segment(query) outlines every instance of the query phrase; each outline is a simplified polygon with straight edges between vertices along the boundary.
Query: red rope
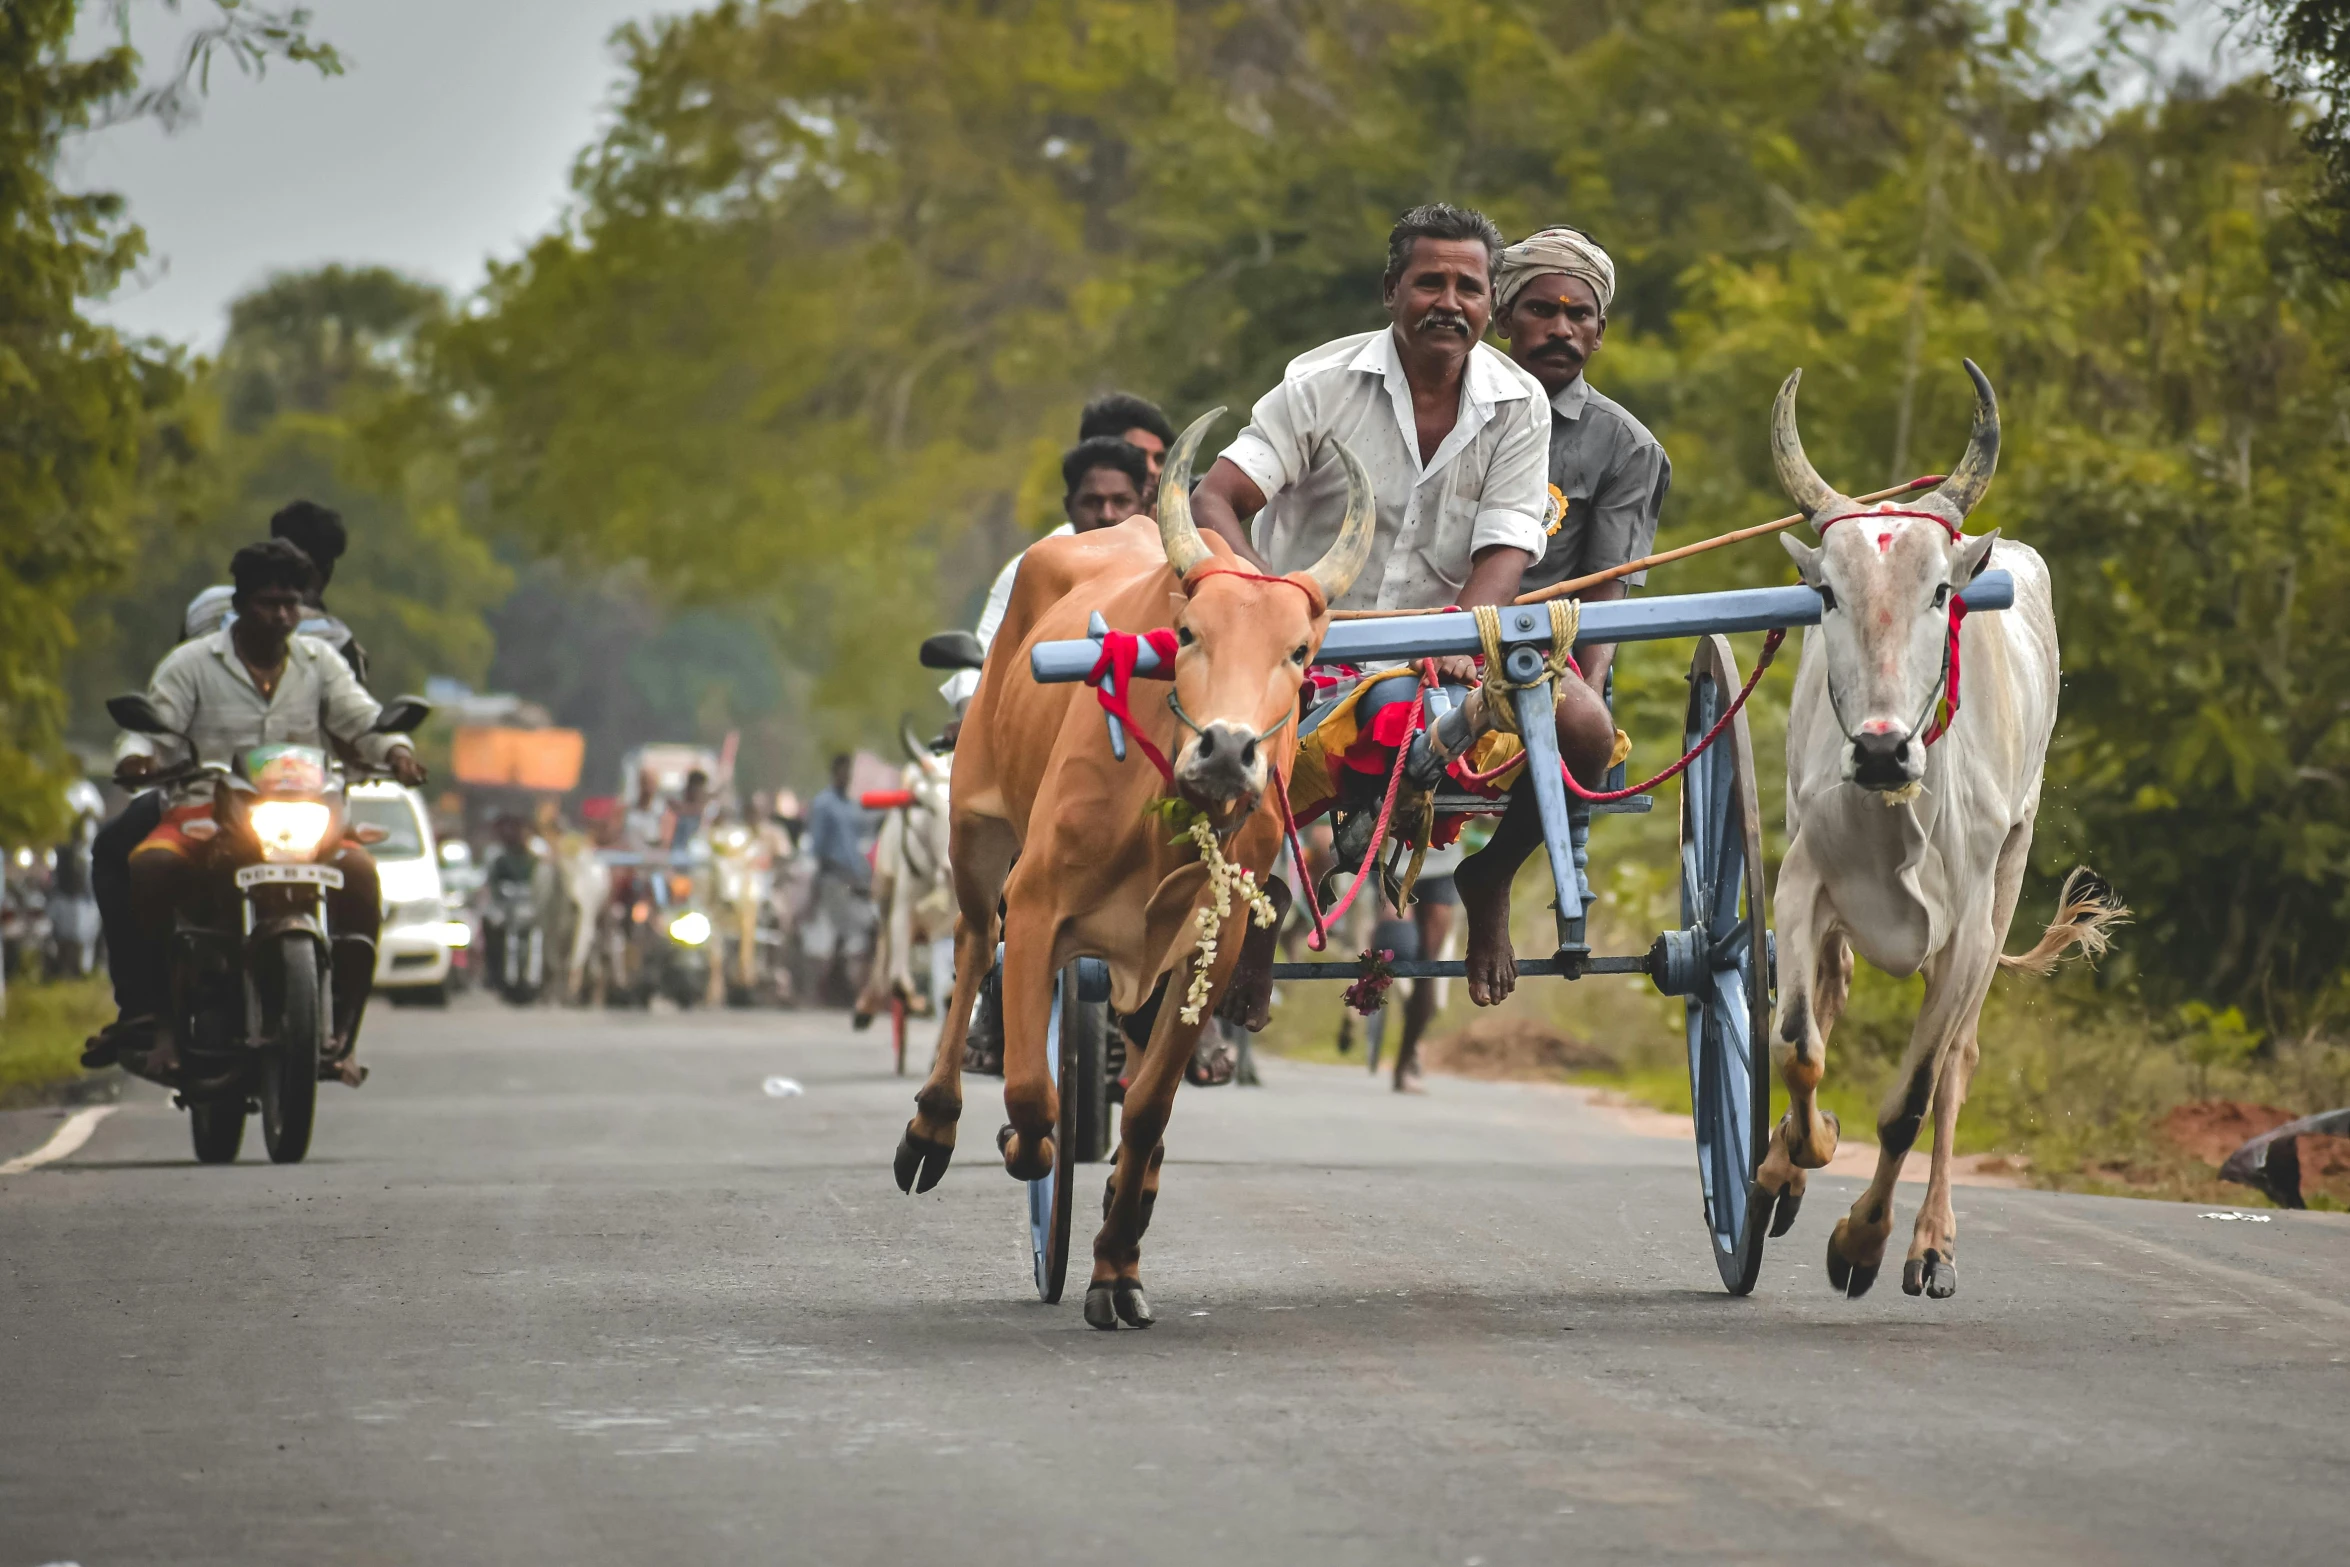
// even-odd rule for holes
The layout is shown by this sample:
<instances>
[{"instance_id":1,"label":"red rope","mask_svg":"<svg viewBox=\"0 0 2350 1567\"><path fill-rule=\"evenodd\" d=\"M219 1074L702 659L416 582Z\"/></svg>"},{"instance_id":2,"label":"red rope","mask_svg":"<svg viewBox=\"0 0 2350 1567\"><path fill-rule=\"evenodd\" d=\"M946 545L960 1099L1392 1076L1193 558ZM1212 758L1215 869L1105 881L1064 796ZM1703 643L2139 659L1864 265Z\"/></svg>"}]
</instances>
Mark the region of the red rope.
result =
<instances>
[{"instance_id":1,"label":"red rope","mask_svg":"<svg viewBox=\"0 0 2350 1567\"><path fill-rule=\"evenodd\" d=\"M1742 709L1787 635L1783 627L1768 632L1759 660L1731 705L1695 746L1671 766L1643 782L1610 792L1586 790L1561 761L1560 770L1566 788L1581 799L1594 803L1605 803L1629 798L1675 778L1707 750ZM1463 772L1454 776L1469 782L1489 783L1519 764L1520 756L1486 773Z\"/></svg>"},{"instance_id":2,"label":"red rope","mask_svg":"<svg viewBox=\"0 0 2350 1567\"><path fill-rule=\"evenodd\" d=\"M1141 730L1131 711L1131 687L1141 644L1147 643L1159 658L1162 677L1172 679L1178 643L1173 629L1159 628L1139 634L1111 630L1103 638L1099 657L1085 682L1095 690L1100 707L1123 724L1126 733L1171 785L1173 772L1167 758ZM1103 686L1104 675L1115 677L1113 687Z\"/></svg>"},{"instance_id":3,"label":"red rope","mask_svg":"<svg viewBox=\"0 0 2350 1567\"><path fill-rule=\"evenodd\" d=\"M1389 829L1413 735L1424 726L1426 692L1436 683L1433 660L1422 660L1420 689L1415 695L1409 726L1399 743L1371 843L1347 893L1325 914L1319 907L1286 791L1285 781L1277 766L1273 771L1285 833L1296 865L1313 928L1308 937L1308 949L1319 952L1327 948L1328 927L1343 916L1366 882L1376 871L1378 854Z\"/></svg>"}]
</instances>

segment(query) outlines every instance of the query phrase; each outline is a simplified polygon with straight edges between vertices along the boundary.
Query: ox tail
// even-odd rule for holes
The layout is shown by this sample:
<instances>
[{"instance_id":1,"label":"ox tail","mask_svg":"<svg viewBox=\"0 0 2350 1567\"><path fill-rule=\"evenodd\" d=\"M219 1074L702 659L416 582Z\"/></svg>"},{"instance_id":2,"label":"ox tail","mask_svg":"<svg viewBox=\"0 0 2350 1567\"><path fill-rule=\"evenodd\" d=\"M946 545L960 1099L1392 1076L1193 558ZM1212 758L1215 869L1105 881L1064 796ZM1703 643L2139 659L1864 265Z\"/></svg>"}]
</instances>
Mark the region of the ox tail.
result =
<instances>
[{"instance_id":1,"label":"ox tail","mask_svg":"<svg viewBox=\"0 0 2350 1567\"><path fill-rule=\"evenodd\" d=\"M2037 943L2024 953L1999 957L1999 968L2041 976L2052 974L2070 950L2077 947L2083 956L2093 961L2108 949L2113 928L2129 921L2131 913L2107 882L2084 865L2071 871L2062 887L2058 912Z\"/></svg>"}]
</instances>

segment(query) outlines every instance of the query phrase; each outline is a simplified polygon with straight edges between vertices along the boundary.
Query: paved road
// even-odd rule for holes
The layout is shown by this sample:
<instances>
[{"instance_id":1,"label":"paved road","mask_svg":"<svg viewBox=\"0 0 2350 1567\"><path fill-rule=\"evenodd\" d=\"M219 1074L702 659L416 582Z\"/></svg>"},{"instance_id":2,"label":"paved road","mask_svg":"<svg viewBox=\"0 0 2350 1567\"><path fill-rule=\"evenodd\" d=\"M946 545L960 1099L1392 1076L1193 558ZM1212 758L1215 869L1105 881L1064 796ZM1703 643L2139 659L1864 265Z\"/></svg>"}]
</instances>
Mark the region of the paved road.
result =
<instances>
[{"instance_id":1,"label":"paved road","mask_svg":"<svg viewBox=\"0 0 2350 1567\"><path fill-rule=\"evenodd\" d=\"M1982 1190L1962 1192L1962 1293L1949 1303L1830 1296L1818 1265L1833 1199L1823 1190L1746 1302L1721 1296L1700 1237L1687 1150L1629 1134L1567 1092L1438 1081L1426 1099L1398 1100L1349 1073L1272 1065L1265 1090L1185 1091L1145 1268L1161 1325L1106 1335L1030 1298L1015 1186L977 1158L922 1200L898 1195L885 1165L908 1098L875 1040L822 1018L523 1015L479 1007L371 1018L375 1082L328 1100L310 1165L193 1168L181 1117L154 1098L130 1103L63 1163L0 1181L0 1564L936 1563L1039 1564L1681 1562L2340 1563L2350 1528L2350 1223L2332 1215L2215 1223L2190 1208ZM798 1099L760 1092L777 1072L807 1085Z\"/></svg>"}]
</instances>

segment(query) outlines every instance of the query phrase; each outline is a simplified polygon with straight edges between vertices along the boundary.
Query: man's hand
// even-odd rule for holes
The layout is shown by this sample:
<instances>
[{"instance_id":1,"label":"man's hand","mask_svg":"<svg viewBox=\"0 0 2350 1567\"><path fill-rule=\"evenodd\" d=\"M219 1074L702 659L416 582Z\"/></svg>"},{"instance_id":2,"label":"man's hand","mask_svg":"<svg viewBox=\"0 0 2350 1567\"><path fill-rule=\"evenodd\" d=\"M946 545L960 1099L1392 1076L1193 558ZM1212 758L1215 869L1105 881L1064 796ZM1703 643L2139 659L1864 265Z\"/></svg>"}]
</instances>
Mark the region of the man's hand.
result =
<instances>
[{"instance_id":1,"label":"man's hand","mask_svg":"<svg viewBox=\"0 0 2350 1567\"><path fill-rule=\"evenodd\" d=\"M1481 675L1474 658L1469 655L1451 655L1434 660L1439 681L1446 684L1474 687L1480 683Z\"/></svg>"},{"instance_id":2,"label":"man's hand","mask_svg":"<svg viewBox=\"0 0 2350 1567\"><path fill-rule=\"evenodd\" d=\"M152 775L156 769L155 757L141 753L126 756L117 763L114 775L118 782L125 785L135 784Z\"/></svg>"},{"instance_id":3,"label":"man's hand","mask_svg":"<svg viewBox=\"0 0 2350 1567\"><path fill-rule=\"evenodd\" d=\"M402 747L392 752L388 765L389 770L396 781L407 787L421 788L427 780L427 771L410 748Z\"/></svg>"}]
</instances>

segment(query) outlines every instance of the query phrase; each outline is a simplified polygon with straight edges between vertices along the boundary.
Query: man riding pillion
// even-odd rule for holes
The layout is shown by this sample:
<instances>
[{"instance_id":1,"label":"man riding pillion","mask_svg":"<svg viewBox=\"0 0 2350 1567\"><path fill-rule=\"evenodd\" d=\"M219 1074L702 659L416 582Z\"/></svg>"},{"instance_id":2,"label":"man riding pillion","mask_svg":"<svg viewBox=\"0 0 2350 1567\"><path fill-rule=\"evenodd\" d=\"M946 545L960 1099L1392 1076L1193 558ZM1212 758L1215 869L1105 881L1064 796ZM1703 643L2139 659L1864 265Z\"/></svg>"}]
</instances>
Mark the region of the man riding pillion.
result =
<instances>
[{"instance_id":1,"label":"man riding pillion","mask_svg":"<svg viewBox=\"0 0 2350 1567\"><path fill-rule=\"evenodd\" d=\"M1383 285L1386 328L1324 345L1292 361L1282 383L1256 403L1250 422L1219 458L1192 498L1196 524L1221 534L1246 561L1273 575L1314 560L1336 538L1346 507L1346 481L1337 450L1343 440L1370 473L1377 504L1375 538L1366 565L1335 609L1399 609L1506 604L1518 593L1525 568L1544 553L1551 409L1541 381L1481 340L1490 320L1500 234L1484 215L1437 202L1405 213L1391 231ZM1252 1027L1262 1027L1269 1002L1271 932L1251 929L1231 1003ZM1478 676L1470 658L1438 660L1442 679L1472 685ZM1580 734L1569 758L1589 748Z\"/></svg>"},{"instance_id":2,"label":"man riding pillion","mask_svg":"<svg viewBox=\"0 0 2350 1567\"><path fill-rule=\"evenodd\" d=\"M405 737L370 733L381 711L334 645L297 632L316 573L307 555L281 538L239 549L231 564L236 618L228 628L179 647L157 666L147 697L168 728L193 739L197 760L226 764L248 749L273 743L324 748L331 737L412 788L426 779ZM203 889L200 850L212 809L209 797L184 792L168 804L161 822L129 856L132 947L124 953L127 1019L111 1040L118 1051L157 1035L146 1064L150 1075L167 1075L177 1063L174 1042L157 1023L168 998L170 937L176 908ZM359 1019L370 989L381 913L375 865L363 849L346 841L332 862L343 871L343 886L326 894L335 931L365 939L336 947L335 1010L326 1058L341 1080L355 1086L365 1075L352 1059ZM118 746L118 778L133 784L158 770L158 748L179 750L179 742L130 734Z\"/></svg>"}]
</instances>

